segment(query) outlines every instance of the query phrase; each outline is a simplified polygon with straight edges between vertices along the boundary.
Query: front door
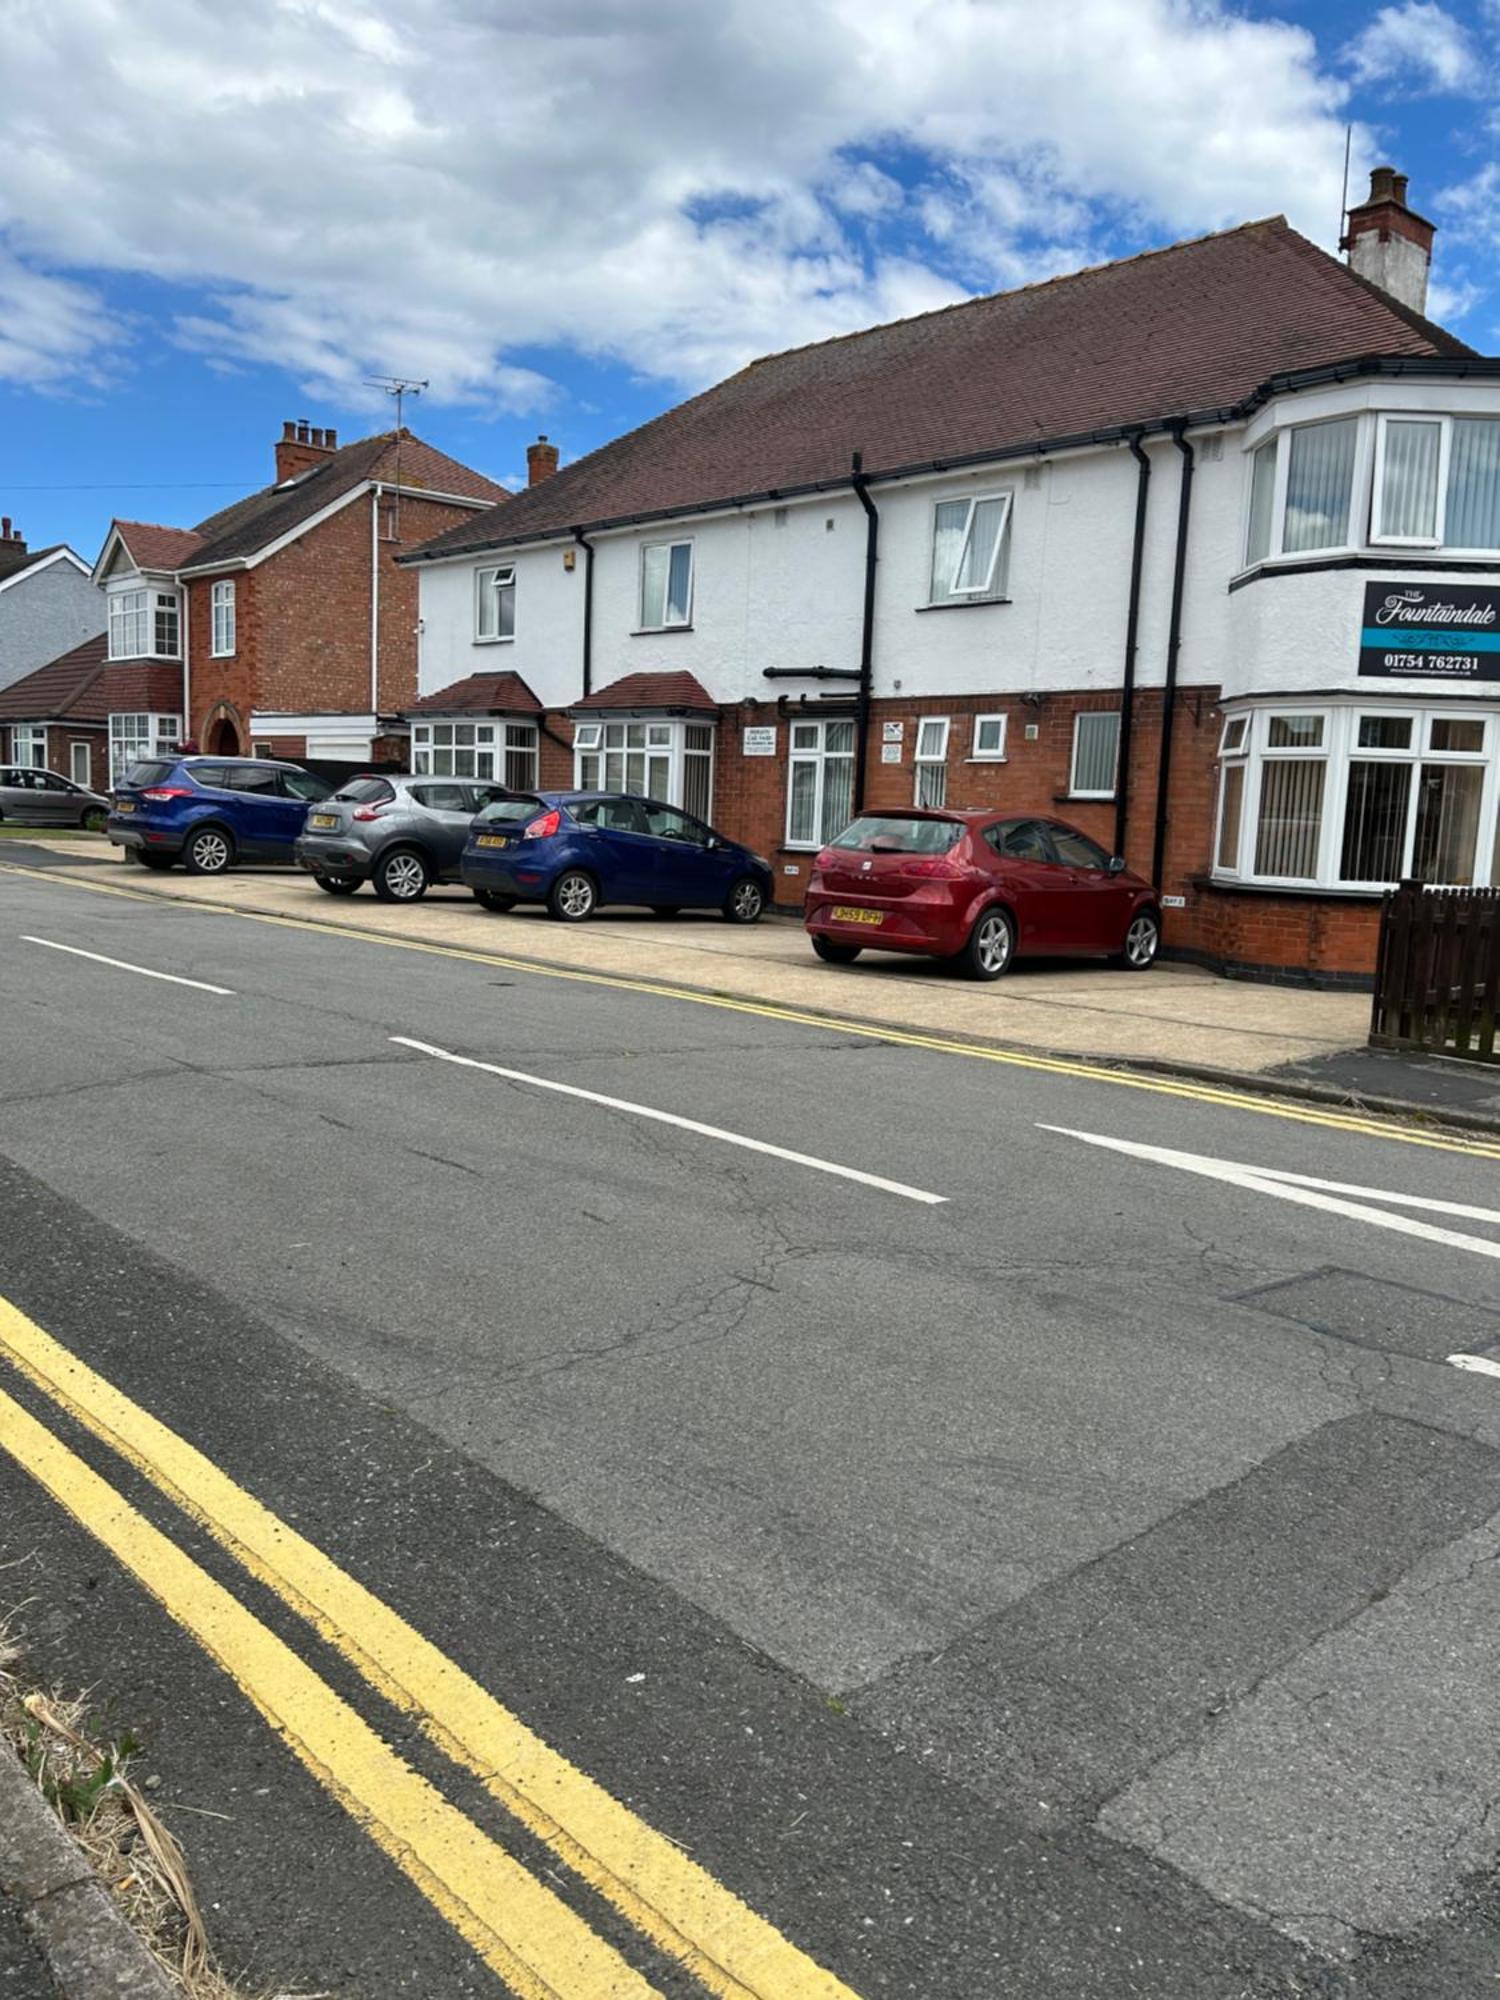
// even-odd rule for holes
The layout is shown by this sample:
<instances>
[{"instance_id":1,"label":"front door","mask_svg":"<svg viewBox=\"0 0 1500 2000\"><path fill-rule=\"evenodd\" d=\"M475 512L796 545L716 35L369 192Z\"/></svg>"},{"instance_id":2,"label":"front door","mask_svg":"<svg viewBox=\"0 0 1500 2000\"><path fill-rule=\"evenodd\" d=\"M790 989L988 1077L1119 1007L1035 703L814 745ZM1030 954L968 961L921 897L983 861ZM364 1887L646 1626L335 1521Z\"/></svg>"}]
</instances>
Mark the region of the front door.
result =
<instances>
[{"instance_id":1,"label":"front door","mask_svg":"<svg viewBox=\"0 0 1500 2000\"><path fill-rule=\"evenodd\" d=\"M70 745L70 775L74 783L86 789L91 789L91 764L90 747L87 742L73 741Z\"/></svg>"}]
</instances>

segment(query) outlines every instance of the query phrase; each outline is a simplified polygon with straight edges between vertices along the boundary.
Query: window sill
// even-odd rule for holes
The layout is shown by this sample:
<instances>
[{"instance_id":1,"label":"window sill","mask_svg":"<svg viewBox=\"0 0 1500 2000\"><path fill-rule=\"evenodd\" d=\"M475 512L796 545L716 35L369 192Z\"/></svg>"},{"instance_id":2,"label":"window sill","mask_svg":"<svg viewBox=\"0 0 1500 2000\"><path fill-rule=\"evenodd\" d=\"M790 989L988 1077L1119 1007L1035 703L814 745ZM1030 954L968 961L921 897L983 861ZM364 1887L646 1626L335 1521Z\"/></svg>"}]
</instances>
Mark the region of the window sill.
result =
<instances>
[{"instance_id":1,"label":"window sill","mask_svg":"<svg viewBox=\"0 0 1500 2000\"><path fill-rule=\"evenodd\" d=\"M686 624L670 625L652 628L633 628L628 636L644 636L659 637L691 632L694 628L691 623Z\"/></svg>"},{"instance_id":2,"label":"window sill","mask_svg":"<svg viewBox=\"0 0 1500 2000\"><path fill-rule=\"evenodd\" d=\"M997 605L1008 605L1013 601L1007 596L994 596L931 602L914 606L914 610L919 613L993 607Z\"/></svg>"},{"instance_id":3,"label":"window sill","mask_svg":"<svg viewBox=\"0 0 1500 2000\"><path fill-rule=\"evenodd\" d=\"M967 765L1002 765L1009 761L1008 756L1003 754L986 754L967 757L963 762Z\"/></svg>"},{"instance_id":4,"label":"window sill","mask_svg":"<svg viewBox=\"0 0 1500 2000\"><path fill-rule=\"evenodd\" d=\"M1303 881L1295 882L1253 881L1212 874L1194 878L1193 886L1202 890L1272 896L1311 897L1340 900L1366 904L1379 901L1389 892L1381 886L1367 888L1345 885L1320 885Z\"/></svg>"},{"instance_id":5,"label":"window sill","mask_svg":"<svg viewBox=\"0 0 1500 2000\"><path fill-rule=\"evenodd\" d=\"M476 645L498 645L514 643L514 634L508 635L476 635L472 643Z\"/></svg>"},{"instance_id":6,"label":"window sill","mask_svg":"<svg viewBox=\"0 0 1500 2000\"><path fill-rule=\"evenodd\" d=\"M1079 793L1070 791L1053 795L1053 803L1078 803L1108 805L1117 803L1117 794L1113 792L1109 793Z\"/></svg>"}]
</instances>

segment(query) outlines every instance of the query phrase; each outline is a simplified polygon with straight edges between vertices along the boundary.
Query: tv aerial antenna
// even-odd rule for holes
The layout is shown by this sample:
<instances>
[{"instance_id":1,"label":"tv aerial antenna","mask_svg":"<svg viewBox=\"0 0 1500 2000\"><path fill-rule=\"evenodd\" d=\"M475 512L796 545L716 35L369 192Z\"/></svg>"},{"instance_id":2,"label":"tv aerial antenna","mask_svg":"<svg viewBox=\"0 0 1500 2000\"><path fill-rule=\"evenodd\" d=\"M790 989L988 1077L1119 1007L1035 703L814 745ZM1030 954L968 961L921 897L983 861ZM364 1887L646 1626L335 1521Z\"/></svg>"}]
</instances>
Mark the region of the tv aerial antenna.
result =
<instances>
[{"instance_id":1,"label":"tv aerial antenna","mask_svg":"<svg viewBox=\"0 0 1500 2000\"><path fill-rule=\"evenodd\" d=\"M406 396L418 396L431 385L427 379L405 378L392 375L379 375L373 378L366 378L367 385L379 388L394 400L396 419L395 489L392 516L392 539L400 541L400 513L402 492L401 457L404 432L404 403Z\"/></svg>"}]
</instances>

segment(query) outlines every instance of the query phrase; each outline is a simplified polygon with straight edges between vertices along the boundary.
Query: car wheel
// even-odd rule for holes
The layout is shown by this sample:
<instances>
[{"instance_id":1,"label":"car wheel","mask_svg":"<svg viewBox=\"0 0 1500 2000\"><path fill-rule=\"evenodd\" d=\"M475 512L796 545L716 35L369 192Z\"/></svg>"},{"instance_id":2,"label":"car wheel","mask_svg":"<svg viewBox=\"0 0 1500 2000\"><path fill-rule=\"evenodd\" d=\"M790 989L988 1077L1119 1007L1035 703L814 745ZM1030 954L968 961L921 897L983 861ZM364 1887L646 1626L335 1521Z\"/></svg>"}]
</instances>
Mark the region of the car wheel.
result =
<instances>
[{"instance_id":1,"label":"car wheel","mask_svg":"<svg viewBox=\"0 0 1500 2000\"><path fill-rule=\"evenodd\" d=\"M210 826L198 831L190 837L183 851L183 860L189 872L202 875L211 875L226 871L234 859L233 845L229 835L218 827Z\"/></svg>"},{"instance_id":2,"label":"car wheel","mask_svg":"<svg viewBox=\"0 0 1500 2000\"><path fill-rule=\"evenodd\" d=\"M319 888L330 895L339 896L348 896L356 892L360 886L359 880L355 878L336 876L315 872L313 878Z\"/></svg>"},{"instance_id":3,"label":"car wheel","mask_svg":"<svg viewBox=\"0 0 1500 2000\"><path fill-rule=\"evenodd\" d=\"M759 882L747 876L739 878L732 886L723 907L723 916L733 924L751 924L757 922L763 914L766 902L765 892Z\"/></svg>"},{"instance_id":4,"label":"car wheel","mask_svg":"<svg viewBox=\"0 0 1500 2000\"><path fill-rule=\"evenodd\" d=\"M513 909L518 901L518 897L491 890L476 888L472 892L477 902L485 909L497 913L507 913Z\"/></svg>"},{"instance_id":5,"label":"car wheel","mask_svg":"<svg viewBox=\"0 0 1500 2000\"><path fill-rule=\"evenodd\" d=\"M966 944L953 963L970 978L988 981L1001 977L1010 967L1014 952L1014 926L1008 914L997 906L982 912L972 928Z\"/></svg>"},{"instance_id":6,"label":"car wheel","mask_svg":"<svg viewBox=\"0 0 1500 2000\"><path fill-rule=\"evenodd\" d=\"M83 829L92 833L100 833L105 830L108 817L108 809L101 807L91 807L84 810L79 823Z\"/></svg>"},{"instance_id":7,"label":"car wheel","mask_svg":"<svg viewBox=\"0 0 1500 2000\"><path fill-rule=\"evenodd\" d=\"M812 947L816 956L826 963L837 965L846 965L854 963L860 955L862 947L845 944L818 934L812 934L811 939Z\"/></svg>"},{"instance_id":8,"label":"car wheel","mask_svg":"<svg viewBox=\"0 0 1500 2000\"><path fill-rule=\"evenodd\" d=\"M135 857L139 865L156 872L165 872L173 868L175 857L166 854L141 850L136 850Z\"/></svg>"},{"instance_id":9,"label":"car wheel","mask_svg":"<svg viewBox=\"0 0 1500 2000\"><path fill-rule=\"evenodd\" d=\"M566 922L582 922L594 914L598 901L597 887L589 875L579 870L568 870L558 877L548 894L547 903L549 912L555 919Z\"/></svg>"},{"instance_id":10,"label":"car wheel","mask_svg":"<svg viewBox=\"0 0 1500 2000\"><path fill-rule=\"evenodd\" d=\"M652 906L652 912L654 916L664 919L671 919L679 916L681 906Z\"/></svg>"},{"instance_id":11,"label":"car wheel","mask_svg":"<svg viewBox=\"0 0 1500 2000\"><path fill-rule=\"evenodd\" d=\"M1115 963L1125 969L1138 972L1149 970L1156 960L1160 944L1160 920L1156 912L1148 909L1140 911L1133 917L1127 931L1124 947L1115 959Z\"/></svg>"},{"instance_id":12,"label":"car wheel","mask_svg":"<svg viewBox=\"0 0 1500 2000\"><path fill-rule=\"evenodd\" d=\"M431 874L426 862L420 853L411 849L397 848L381 858L372 877L375 894L383 901L417 901L425 895L430 884Z\"/></svg>"}]
</instances>

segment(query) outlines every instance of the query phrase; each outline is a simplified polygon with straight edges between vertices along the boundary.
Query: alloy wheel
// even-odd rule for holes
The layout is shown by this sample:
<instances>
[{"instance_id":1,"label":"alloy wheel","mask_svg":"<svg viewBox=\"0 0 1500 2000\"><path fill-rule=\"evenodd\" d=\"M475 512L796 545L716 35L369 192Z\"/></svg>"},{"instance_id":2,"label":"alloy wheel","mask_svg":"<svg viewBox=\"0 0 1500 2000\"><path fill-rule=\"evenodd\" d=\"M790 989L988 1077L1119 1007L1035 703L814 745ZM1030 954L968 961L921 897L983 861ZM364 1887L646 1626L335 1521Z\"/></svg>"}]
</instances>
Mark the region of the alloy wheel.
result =
<instances>
[{"instance_id":1,"label":"alloy wheel","mask_svg":"<svg viewBox=\"0 0 1500 2000\"><path fill-rule=\"evenodd\" d=\"M1159 931L1155 919L1147 915L1140 915L1133 920L1127 933L1125 949L1127 958L1133 966L1142 967L1149 965L1155 958L1159 941Z\"/></svg>"},{"instance_id":2,"label":"alloy wheel","mask_svg":"<svg viewBox=\"0 0 1500 2000\"><path fill-rule=\"evenodd\" d=\"M586 876L579 874L571 874L562 878L555 890L556 902L563 915L569 919L578 919L586 917L592 909L595 898L594 886Z\"/></svg>"},{"instance_id":3,"label":"alloy wheel","mask_svg":"<svg viewBox=\"0 0 1500 2000\"><path fill-rule=\"evenodd\" d=\"M1010 926L1005 917L998 913L992 913L981 920L975 941L975 954L984 972L993 975L1002 972L1011 958L1012 936Z\"/></svg>"},{"instance_id":4,"label":"alloy wheel","mask_svg":"<svg viewBox=\"0 0 1500 2000\"><path fill-rule=\"evenodd\" d=\"M228 841L221 833L210 830L197 836L191 845L191 859L196 871L202 873L214 873L223 871L230 864L231 852Z\"/></svg>"},{"instance_id":5,"label":"alloy wheel","mask_svg":"<svg viewBox=\"0 0 1500 2000\"><path fill-rule=\"evenodd\" d=\"M421 861L414 855L402 853L394 856L386 863L384 870L384 882L392 898L396 900L412 900L420 897L426 885L426 871Z\"/></svg>"},{"instance_id":6,"label":"alloy wheel","mask_svg":"<svg viewBox=\"0 0 1500 2000\"><path fill-rule=\"evenodd\" d=\"M737 920L750 923L759 917L764 903L763 893L757 884L749 880L739 883L732 893L730 900L732 913Z\"/></svg>"}]
</instances>

